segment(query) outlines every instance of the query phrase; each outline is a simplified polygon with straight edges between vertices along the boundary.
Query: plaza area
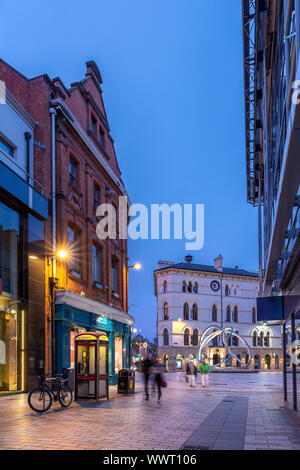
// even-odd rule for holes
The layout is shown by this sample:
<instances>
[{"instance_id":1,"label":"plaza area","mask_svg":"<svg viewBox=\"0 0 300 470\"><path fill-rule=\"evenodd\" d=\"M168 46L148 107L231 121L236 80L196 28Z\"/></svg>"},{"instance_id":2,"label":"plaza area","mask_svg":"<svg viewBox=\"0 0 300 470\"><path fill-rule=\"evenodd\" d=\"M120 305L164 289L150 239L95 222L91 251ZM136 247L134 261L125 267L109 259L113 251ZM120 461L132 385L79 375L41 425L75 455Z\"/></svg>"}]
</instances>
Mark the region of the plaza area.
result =
<instances>
[{"instance_id":1,"label":"plaza area","mask_svg":"<svg viewBox=\"0 0 300 470\"><path fill-rule=\"evenodd\" d=\"M48 412L42 415L36 414L27 405L27 394L12 395L0 397L0 450L4 449L93 450L137 449L150 450L209 449L300 449L300 429L293 424L283 409L282 392L282 373L218 373L210 374L210 386L206 389L202 389L200 376L198 375L196 387L192 389L185 381L184 374L166 373L167 388L163 390L161 403L157 404L156 394L151 394L149 403L144 401L143 384L143 377L137 373L136 384L136 394L129 396L116 394L116 387L110 387L110 400L97 403L90 401L74 403L67 409L61 409L60 405L54 404Z\"/></svg>"}]
</instances>

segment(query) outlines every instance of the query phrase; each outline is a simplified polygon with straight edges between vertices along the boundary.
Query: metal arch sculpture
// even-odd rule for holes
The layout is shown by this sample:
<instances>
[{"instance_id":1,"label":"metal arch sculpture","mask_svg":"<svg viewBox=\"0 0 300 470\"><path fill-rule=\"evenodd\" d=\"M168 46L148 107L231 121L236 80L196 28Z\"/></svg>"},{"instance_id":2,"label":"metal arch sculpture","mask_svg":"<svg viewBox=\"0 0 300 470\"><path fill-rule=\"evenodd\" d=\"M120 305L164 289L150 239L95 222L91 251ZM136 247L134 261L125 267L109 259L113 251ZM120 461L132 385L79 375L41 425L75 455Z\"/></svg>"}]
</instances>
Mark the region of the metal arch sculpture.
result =
<instances>
[{"instance_id":1,"label":"metal arch sculpture","mask_svg":"<svg viewBox=\"0 0 300 470\"><path fill-rule=\"evenodd\" d=\"M200 338L199 349L197 354L197 358L199 365L202 359L202 351L211 341L219 336L223 337L223 342L226 349L226 353L225 357L222 361L217 364L210 366L213 368L219 367L231 357L234 357L243 367L247 367L250 365L252 357L251 349L246 341L242 336L235 332L232 327L222 328L216 325L212 325L204 330ZM242 362L240 358L238 358L230 348L228 340L232 338L232 337L236 337L242 341L245 345L249 354L248 355L249 357L247 363ZM212 332L209 331L212 330Z\"/></svg>"}]
</instances>

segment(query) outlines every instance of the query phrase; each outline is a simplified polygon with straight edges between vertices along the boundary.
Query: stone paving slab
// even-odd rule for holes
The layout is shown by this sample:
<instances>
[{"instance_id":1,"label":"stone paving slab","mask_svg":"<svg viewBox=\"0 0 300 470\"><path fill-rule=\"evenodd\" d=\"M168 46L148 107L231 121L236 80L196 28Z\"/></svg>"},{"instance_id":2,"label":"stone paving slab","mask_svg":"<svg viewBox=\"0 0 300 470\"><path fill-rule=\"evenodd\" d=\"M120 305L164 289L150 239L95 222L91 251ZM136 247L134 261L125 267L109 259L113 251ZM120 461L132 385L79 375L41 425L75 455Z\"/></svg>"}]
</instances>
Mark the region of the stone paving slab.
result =
<instances>
[{"instance_id":1,"label":"stone paving slab","mask_svg":"<svg viewBox=\"0 0 300 470\"><path fill-rule=\"evenodd\" d=\"M214 450L227 449L242 450L244 447L244 443L248 405L248 397L242 396L226 396L221 402L208 416L183 445L183 449L188 449L192 448L197 449L205 448Z\"/></svg>"},{"instance_id":2,"label":"stone paving slab","mask_svg":"<svg viewBox=\"0 0 300 470\"><path fill-rule=\"evenodd\" d=\"M233 402L227 397L237 397L248 401L248 412L246 417L244 449L275 448L300 449L300 439L298 431L282 409L281 374L260 373L255 375L239 374L211 374L211 383L208 389L202 389L199 376L196 388L192 389L180 379L180 374L166 374L168 388L163 390L162 404L156 404L156 396L152 395L150 402L144 402L142 377L137 375L137 393L131 396L117 395L115 386L110 389L111 401L86 406L82 403L74 403L69 409L63 410L56 404L44 415L35 414L28 406L26 394L0 397L0 449L72 449L76 450L89 449L101 450L128 449L154 449L172 450L180 449L189 438L210 415L223 419L224 434L220 436L218 447L231 449L234 441L237 442L237 432L241 432L240 412L234 409ZM218 422L212 419L206 426L206 433L208 446L220 427ZM230 423L226 419L231 409ZM223 401L222 407L218 408Z\"/></svg>"}]
</instances>

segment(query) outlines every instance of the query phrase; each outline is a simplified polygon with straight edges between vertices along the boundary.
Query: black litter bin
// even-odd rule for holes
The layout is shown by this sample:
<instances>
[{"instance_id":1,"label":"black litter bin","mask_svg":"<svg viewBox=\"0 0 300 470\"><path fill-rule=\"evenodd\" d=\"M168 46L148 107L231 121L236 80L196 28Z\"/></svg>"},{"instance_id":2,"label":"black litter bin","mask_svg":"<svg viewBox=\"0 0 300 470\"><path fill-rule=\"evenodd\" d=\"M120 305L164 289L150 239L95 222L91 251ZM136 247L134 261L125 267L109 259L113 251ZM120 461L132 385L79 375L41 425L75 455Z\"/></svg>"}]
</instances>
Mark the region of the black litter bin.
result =
<instances>
[{"instance_id":1,"label":"black litter bin","mask_svg":"<svg viewBox=\"0 0 300 470\"><path fill-rule=\"evenodd\" d=\"M128 394L132 394L135 393L135 372L131 369L122 369L119 371L118 378L118 393Z\"/></svg>"},{"instance_id":2,"label":"black litter bin","mask_svg":"<svg viewBox=\"0 0 300 470\"><path fill-rule=\"evenodd\" d=\"M69 386L74 393L75 386L74 388L75 381L74 368L70 368L72 367L68 368L63 368L62 372L63 376L64 381L65 380L67 379L67 382L64 383Z\"/></svg>"}]
</instances>

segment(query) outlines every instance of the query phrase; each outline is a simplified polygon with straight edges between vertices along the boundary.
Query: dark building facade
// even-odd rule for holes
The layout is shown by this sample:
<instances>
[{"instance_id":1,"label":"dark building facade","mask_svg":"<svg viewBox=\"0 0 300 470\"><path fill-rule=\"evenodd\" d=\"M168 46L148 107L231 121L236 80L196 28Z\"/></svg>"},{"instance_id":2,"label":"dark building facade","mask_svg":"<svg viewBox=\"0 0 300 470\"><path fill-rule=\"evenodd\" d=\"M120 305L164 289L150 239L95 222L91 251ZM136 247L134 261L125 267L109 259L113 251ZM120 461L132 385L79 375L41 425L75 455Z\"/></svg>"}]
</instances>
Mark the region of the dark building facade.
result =
<instances>
[{"instance_id":1,"label":"dark building facade","mask_svg":"<svg viewBox=\"0 0 300 470\"><path fill-rule=\"evenodd\" d=\"M300 160L299 156L300 140L299 128L300 122L299 92L300 68L300 0L243 0L245 102L247 185L247 201L258 208L259 247L260 259L260 297L281 296L285 298L292 296L295 301L283 303L292 307L284 310L284 318L282 322L283 335L285 402L295 410L297 409L297 397L300 393L300 385L297 372L299 366L293 361L294 341L300 337L300 323L298 319L300 303L296 301L300 294Z\"/></svg>"}]
</instances>

